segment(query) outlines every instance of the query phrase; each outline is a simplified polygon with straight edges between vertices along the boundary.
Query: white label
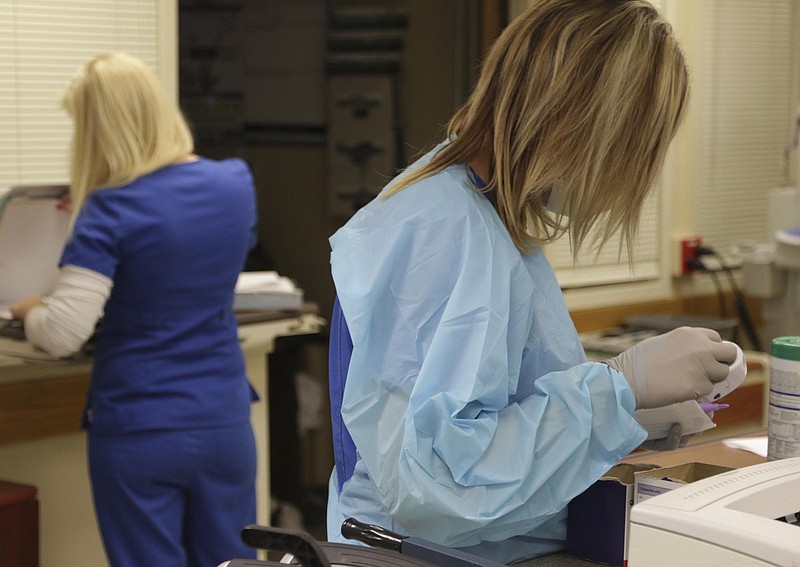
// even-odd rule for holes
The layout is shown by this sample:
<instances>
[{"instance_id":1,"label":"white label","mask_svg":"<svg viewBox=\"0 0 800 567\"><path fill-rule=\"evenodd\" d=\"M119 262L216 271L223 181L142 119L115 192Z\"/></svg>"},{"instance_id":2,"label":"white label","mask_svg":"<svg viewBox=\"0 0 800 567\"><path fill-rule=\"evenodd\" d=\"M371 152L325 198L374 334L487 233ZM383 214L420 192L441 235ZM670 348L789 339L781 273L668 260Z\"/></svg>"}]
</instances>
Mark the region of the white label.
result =
<instances>
[{"instance_id":1,"label":"white label","mask_svg":"<svg viewBox=\"0 0 800 567\"><path fill-rule=\"evenodd\" d=\"M769 402L769 430L768 455L770 460L796 457L800 456L800 363L772 357L771 362Z\"/></svg>"}]
</instances>

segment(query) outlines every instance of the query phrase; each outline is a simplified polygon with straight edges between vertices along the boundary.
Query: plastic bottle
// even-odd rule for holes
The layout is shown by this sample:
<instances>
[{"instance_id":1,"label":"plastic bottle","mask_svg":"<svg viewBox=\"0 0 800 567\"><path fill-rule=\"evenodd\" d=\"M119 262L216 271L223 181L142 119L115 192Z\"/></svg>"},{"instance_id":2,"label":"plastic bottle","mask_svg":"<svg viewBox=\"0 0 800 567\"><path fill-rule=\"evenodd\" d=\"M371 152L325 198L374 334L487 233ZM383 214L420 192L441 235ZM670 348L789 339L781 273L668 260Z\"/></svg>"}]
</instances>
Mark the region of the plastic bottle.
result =
<instances>
[{"instance_id":1,"label":"plastic bottle","mask_svg":"<svg viewBox=\"0 0 800 567\"><path fill-rule=\"evenodd\" d=\"M771 362L769 394L768 439L768 459L772 460L795 457L800 457L800 336L786 336L773 339L771 346Z\"/></svg>"}]
</instances>

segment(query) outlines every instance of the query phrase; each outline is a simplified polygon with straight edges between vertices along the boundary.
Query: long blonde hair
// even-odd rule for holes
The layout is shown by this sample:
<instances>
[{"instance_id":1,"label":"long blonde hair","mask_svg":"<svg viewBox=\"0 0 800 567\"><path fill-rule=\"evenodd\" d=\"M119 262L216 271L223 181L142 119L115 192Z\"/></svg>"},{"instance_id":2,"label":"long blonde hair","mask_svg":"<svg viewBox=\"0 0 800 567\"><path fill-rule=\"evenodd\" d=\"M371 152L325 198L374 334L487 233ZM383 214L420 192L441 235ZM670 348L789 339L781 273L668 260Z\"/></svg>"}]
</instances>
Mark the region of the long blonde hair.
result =
<instances>
[{"instance_id":1,"label":"long blonde hair","mask_svg":"<svg viewBox=\"0 0 800 567\"><path fill-rule=\"evenodd\" d=\"M118 186L183 158L193 152L194 140L178 107L166 94L155 74L140 60L122 53L98 55L80 68L67 87L62 97L62 105L74 122L71 150L71 191L74 211L77 213L90 191L103 187Z\"/></svg>"},{"instance_id":2,"label":"long blonde hair","mask_svg":"<svg viewBox=\"0 0 800 567\"><path fill-rule=\"evenodd\" d=\"M386 197L457 162L464 164L482 152L489 153L491 168L485 191L495 191L497 211L517 247L523 251L569 233L575 255L596 225L600 229L591 242L600 248L619 228L630 253L642 210L686 106L689 79L684 57L670 27L646 0L539 0L507 27L488 52L477 84L469 100L455 113L448 126L449 143L428 164L406 175L384 193ZM569 217L547 212L546 201L554 187L560 187Z\"/></svg>"}]
</instances>

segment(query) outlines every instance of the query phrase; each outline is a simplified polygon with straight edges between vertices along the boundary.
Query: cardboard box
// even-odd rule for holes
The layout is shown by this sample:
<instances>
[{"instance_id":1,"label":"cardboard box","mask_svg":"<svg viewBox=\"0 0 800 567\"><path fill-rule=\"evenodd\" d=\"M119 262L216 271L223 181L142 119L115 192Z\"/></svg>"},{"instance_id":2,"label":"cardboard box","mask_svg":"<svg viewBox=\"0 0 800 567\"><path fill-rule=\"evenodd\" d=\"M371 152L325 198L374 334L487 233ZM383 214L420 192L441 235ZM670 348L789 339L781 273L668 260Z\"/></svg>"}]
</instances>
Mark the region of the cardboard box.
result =
<instances>
[{"instance_id":1,"label":"cardboard box","mask_svg":"<svg viewBox=\"0 0 800 567\"><path fill-rule=\"evenodd\" d=\"M692 462L670 467L635 472L635 504L692 482L710 477L734 469L730 467L697 462Z\"/></svg>"},{"instance_id":2,"label":"cardboard box","mask_svg":"<svg viewBox=\"0 0 800 567\"><path fill-rule=\"evenodd\" d=\"M567 541L567 553L574 556L611 565L623 566L627 558L627 547L630 511L634 502L635 473L647 471L659 467L651 464L637 464L623 463L615 466L583 493L571 501L568 508Z\"/></svg>"},{"instance_id":3,"label":"cardboard box","mask_svg":"<svg viewBox=\"0 0 800 567\"><path fill-rule=\"evenodd\" d=\"M664 467L647 463L622 463L615 466L585 491L570 502L568 512L566 553L573 556L610 565L622 567L627 565L630 511L634 504L689 483L732 470L732 467L696 462L690 462L674 466Z\"/></svg>"}]
</instances>

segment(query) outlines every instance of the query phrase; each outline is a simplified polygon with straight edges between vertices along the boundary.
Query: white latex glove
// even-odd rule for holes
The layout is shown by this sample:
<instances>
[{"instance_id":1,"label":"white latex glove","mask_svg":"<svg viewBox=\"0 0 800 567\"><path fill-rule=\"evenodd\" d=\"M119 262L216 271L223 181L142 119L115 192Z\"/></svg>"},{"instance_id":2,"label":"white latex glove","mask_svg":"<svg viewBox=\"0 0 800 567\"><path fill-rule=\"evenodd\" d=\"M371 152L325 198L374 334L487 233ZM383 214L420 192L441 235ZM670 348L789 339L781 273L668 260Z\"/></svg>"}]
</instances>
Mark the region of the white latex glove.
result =
<instances>
[{"instance_id":1,"label":"white latex glove","mask_svg":"<svg viewBox=\"0 0 800 567\"><path fill-rule=\"evenodd\" d=\"M723 343L718 333L710 329L690 327L681 327L667 333L646 339L606 362L610 366L623 374L631 387L635 396L637 409L655 408L689 400L695 400L710 393L714 384L727 378L730 364L734 362L737 354L736 347L730 343Z\"/></svg>"}]
</instances>

